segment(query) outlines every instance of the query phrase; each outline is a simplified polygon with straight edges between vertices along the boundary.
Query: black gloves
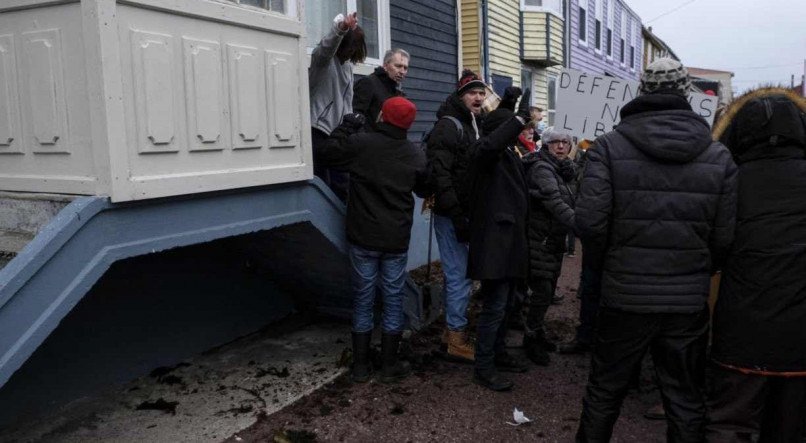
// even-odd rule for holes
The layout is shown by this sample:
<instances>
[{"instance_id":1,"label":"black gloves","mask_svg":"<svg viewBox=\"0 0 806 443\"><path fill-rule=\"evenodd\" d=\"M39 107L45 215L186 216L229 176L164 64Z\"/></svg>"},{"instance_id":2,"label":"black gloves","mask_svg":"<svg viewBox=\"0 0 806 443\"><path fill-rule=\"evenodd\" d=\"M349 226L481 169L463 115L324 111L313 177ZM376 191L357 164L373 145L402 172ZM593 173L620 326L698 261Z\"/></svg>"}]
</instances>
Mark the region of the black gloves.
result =
<instances>
[{"instance_id":1,"label":"black gloves","mask_svg":"<svg viewBox=\"0 0 806 443\"><path fill-rule=\"evenodd\" d=\"M527 122L531 119L530 111L531 91L528 87L524 92L521 98L516 115L522 118Z\"/></svg>"},{"instance_id":2,"label":"black gloves","mask_svg":"<svg viewBox=\"0 0 806 443\"><path fill-rule=\"evenodd\" d=\"M463 216L454 216L452 220L456 237L458 242L463 243L468 243L470 239L470 227L469 222L467 218Z\"/></svg>"},{"instance_id":3,"label":"black gloves","mask_svg":"<svg viewBox=\"0 0 806 443\"><path fill-rule=\"evenodd\" d=\"M501 101L498 106L498 109L508 109L514 111L515 107L518 97L520 97L522 93L521 89L518 87L510 86L505 89Z\"/></svg>"},{"instance_id":4,"label":"black gloves","mask_svg":"<svg viewBox=\"0 0 806 443\"><path fill-rule=\"evenodd\" d=\"M366 122L366 119L364 115L360 113L353 113L344 115L342 121L341 126L346 130L351 133L358 132L362 128L363 128Z\"/></svg>"}]
</instances>

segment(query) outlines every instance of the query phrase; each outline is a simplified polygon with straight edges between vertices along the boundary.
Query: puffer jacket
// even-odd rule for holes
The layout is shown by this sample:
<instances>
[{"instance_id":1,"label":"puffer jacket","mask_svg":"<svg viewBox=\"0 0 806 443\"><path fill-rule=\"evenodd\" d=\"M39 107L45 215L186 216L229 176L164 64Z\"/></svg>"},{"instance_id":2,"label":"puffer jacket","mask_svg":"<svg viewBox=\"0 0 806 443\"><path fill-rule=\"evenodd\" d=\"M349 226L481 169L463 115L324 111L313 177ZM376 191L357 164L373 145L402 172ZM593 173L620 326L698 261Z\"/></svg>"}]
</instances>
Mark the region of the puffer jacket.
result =
<instances>
[{"instance_id":1,"label":"puffer jacket","mask_svg":"<svg viewBox=\"0 0 806 443\"><path fill-rule=\"evenodd\" d=\"M587 243L592 267L602 271L601 306L632 312L647 313L699 313L705 306L710 287L710 277L715 266L726 253L733 239L736 206L737 168L727 149L720 143L712 141L708 124L692 110L685 97L673 94L657 93L637 97L623 108L620 123L615 130L597 139L595 147L588 151L587 164L576 205L576 223L579 237Z\"/></svg>"},{"instance_id":2,"label":"puffer jacket","mask_svg":"<svg viewBox=\"0 0 806 443\"><path fill-rule=\"evenodd\" d=\"M472 144L481 137L481 121L462 102L456 94L451 94L437 113L438 120L427 141L427 152L429 180L435 193L435 203L434 212L439 215L452 218L469 217L469 199L466 182L469 163L469 149ZM461 136L453 122L442 116L451 116L462 122L463 130Z\"/></svg>"},{"instance_id":3,"label":"puffer jacket","mask_svg":"<svg viewBox=\"0 0 806 443\"><path fill-rule=\"evenodd\" d=\"M525 156L523 160L528 171L527 182L529 197L528 241L529 245L529 278L555 279L561 269L561 255L566 249L566 234L575 228L574 217L574 195L569 184L577 172L571 159L560 161L545 149Z\"/></svg>"},{"instance_id":4,"label":"puffer jacket","mask_svg":"<svg viewBox=\"0 0 806 443\"><path fill-rule=\"evenodd\" d=\"M761 375L806 376L806 100L781 89L760 89L735 100L725 113L726 122L720 121L715 133L726 123L736 127L738 137L732 137L730 128L722 139L734 155L739 166L738 210L735 240L723 269L718 299L714 310L712 358L722 365Z\"/></svg>"}]
</instances>

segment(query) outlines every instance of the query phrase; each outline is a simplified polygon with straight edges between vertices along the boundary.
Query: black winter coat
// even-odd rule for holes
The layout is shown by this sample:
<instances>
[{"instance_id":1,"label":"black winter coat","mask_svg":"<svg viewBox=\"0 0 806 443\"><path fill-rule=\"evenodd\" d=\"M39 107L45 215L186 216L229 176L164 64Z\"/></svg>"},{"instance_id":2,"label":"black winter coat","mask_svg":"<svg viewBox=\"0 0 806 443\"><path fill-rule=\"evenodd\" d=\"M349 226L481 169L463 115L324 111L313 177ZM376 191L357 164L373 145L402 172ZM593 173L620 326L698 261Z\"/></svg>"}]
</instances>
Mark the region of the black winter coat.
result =
<instances>
[{"instance_id":1,"label":"black winter coat","mask_svg":"<svg viewBox=\"0 0 806 443\"><path fill-rule=\"evenodd\" d=\"M544 148L537 152L524 157L523 161L528 171L527 182L529 197L528 243L529 247L529 278L534 279L540 278L553 279L559 274L562 264L562 254L566 249L566 237L569 231L575 229L574 214L574 204L575 196L570 186L576 174L576 168L570 159L560 162Z\"/></svg>"},{"instance_id":2,"label":"black winter coat","mask_svg":"<svg viewBox=\"0 0 806 443\"><path fill-rule=\"evenodd\" d=\"M382 108L384 101L395 96L406 96L399 88L398 83L391 79L382 67L377 67L372 74L362 78L355 83L352 105L353 112L363 114L366 118L366 128L373 131L377 130L377 120Z\"/></svg>"},{"instance_id":3,"label":"black winter coat","mask_svg":"<svg viewBox=\"0 0 806 443\"><path fill-rule=\"evenodd\" d=\"M513 116L487 136L475 143L470 149L472 161L469 180L471 188L470 211L470 244L467 277L478 280L513 278L525 278L527 274L527 264L528 252L526 238L526 222L528 206L525 176L522 162L516 152L510 147L524 125Z\"/></svg>"},{"instance_id":4,"label":"black winter coat","mask_svg":"<svg viewBox=\"0 0 806 443\"><path fill-rule=\"evenodd\" d=\"M369 132L350 135L341 125L333 133L318 158L327 166L350 173L350 185L346 221L347 237L350 242L366 249L394 253L399 253L408 251L413 216L414 202L413 191L422 197L426 189L425 157L422 151L409 141L405 130L380 122L377 132Z\"/></svg>"},{"instance_id":5,"label":"black winter coat","mask_svg":"<svg viewBox=\"0 0 806 443\"><path fill-rule=\"evenodd\" d=\"M806 148L793 146L770 149L744 161L739 167L739 192L736 237L722 274L721 285L714 315L713 358L719 362L742 368L779 372L803 372L806 377Z\"/></svg>"},{"instance_id":6,"label":"black winter coat","mask_svg":"<svg viewBox=\"0 0 806 443\"><path fill-rule=\"evenodd\" d=\"M602 306L633 312L684 313L699 312L704 308L710 287L710 277L716 261L725 255L733 237L736 207L737 169L727 149L721 144L711 140L708 124L692 111L685 98L672 94L652 94L638 97L623 107L621 121L615 130L597 139L596 144L587 154L587 163L576 204L576 222L579 236L587 242L592 266L602 270Z\"/></svg>"},{"instance_id":7,"label":"black winter coat","mask_svg":"<svg viewBox=\"0 0 806 443\"><path fill-rule=\"evenodd\" d=\"M451 94L437 113L438 120L429 136L427 143L428 173L430 182L435 195L435 203L434 212L439 215L452 218L469 216L469 197L467 193L467 173L469 162L469 148L481 135L481 128L482 124L479 118L475 117L456 94ZM454 122L441 118L446 115L453 116L462 123L463 130L460 136Z\"/></svg>"}]
</instances>

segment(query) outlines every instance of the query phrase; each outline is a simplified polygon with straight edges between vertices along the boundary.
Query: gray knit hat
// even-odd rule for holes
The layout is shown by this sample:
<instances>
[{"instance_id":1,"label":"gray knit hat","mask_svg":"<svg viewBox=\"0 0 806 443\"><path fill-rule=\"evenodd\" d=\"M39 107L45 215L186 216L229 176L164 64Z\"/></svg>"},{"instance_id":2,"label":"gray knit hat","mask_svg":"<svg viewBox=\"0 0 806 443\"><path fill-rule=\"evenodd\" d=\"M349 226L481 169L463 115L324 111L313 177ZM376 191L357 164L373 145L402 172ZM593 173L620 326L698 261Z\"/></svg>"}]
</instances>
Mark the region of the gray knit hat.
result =
<instances>
[{"instance_id":1,"label":"gray knit hat","mask_svg":"<svg viewBox=\"0 0 806 443\"><path fill-rule=\"evenodd\" d=\"M672 90L677 91L687 96L691 89L691 80L688 71L679 61L669 58L662 58L653 62L647 66L641 77L639 92L641 95L649 94L663 90Z\"/></svg>"}]
</instances>

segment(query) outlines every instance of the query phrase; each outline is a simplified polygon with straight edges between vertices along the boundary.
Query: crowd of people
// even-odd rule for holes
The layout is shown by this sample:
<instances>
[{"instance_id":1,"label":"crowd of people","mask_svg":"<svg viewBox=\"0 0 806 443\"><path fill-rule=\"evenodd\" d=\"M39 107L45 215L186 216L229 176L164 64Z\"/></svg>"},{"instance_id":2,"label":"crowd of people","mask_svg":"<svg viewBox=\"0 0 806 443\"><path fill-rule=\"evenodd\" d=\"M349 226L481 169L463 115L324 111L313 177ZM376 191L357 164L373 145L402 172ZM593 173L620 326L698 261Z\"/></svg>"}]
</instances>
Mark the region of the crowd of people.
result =
<instances>
[{"instance_id":1,"label":"crowd of people","mask_svg":"<svg viewBox=\"0 0 806 443\"><path fill-rule=\"evenodd\" d=\"M530 89L507 88L495 110L484 110L488 87L478 75L466 69L441 107L423 149L407 139L418 110L401 92L411 57L403 48L386 52L381 67L353 84L352 65L366 57L366 46L355 14L335 17L333 27L314 50L310 69L312 138L316 173L348 204L346 224L353 298L353 382L367 382L374 374L369 357L376 292L382 297L380 382L402 381L412 370L398 352L405 321L401 304L416 194L429 200L444 278L445 328L442 341L446 358L473 364L474 382L496 392L514 388L506 372L527 372L530 362L506 351L505 338L512 318L523 326L523 353L535 365L550 365L550 352L591 353L591 367L576 441L609 441L624 398L647 353L651 356L662 396L669 441L801 441L806 408L806 100L783 89L765 88L737 99L711 126L691 109L687 99L692 87L686 68L678 60L660 59L647 66L641 77L639 95L622 109L618 127L593 141L577 140L570 133L541 125L541 113L531 105ZM557 345L547 340L544 319L554 297L565 253L574 253L575 236L582 241L580 324L574 341ZM468 308L474 281L480 281L481 307L474 332L468 329ZM721 271L721 284L712 317L708 303L712 277Z\"/></svg>"}]
</instances>

